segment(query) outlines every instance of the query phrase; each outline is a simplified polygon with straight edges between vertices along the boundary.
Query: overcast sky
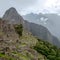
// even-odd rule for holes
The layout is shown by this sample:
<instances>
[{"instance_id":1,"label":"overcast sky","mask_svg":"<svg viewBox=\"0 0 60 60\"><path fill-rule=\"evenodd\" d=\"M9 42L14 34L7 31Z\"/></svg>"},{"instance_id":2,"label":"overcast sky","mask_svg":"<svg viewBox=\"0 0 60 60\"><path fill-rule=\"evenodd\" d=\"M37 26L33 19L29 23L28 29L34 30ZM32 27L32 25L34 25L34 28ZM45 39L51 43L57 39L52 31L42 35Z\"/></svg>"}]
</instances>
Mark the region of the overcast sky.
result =
<instances>
[{"instance_id":1,"label":"overcast sky","mask_svg":"<svg viewBox=\"0 0 60 60\"><path fill-rule=\"evenodd\" d=\"M60 0L0 0L0 16L2 16L6 10L10 8L11 7L15 7L19 13L23 15L26 14L33 12L34 13L41 13L39 12L46 13L60 13Z\"/></svg>"}]
</instances>

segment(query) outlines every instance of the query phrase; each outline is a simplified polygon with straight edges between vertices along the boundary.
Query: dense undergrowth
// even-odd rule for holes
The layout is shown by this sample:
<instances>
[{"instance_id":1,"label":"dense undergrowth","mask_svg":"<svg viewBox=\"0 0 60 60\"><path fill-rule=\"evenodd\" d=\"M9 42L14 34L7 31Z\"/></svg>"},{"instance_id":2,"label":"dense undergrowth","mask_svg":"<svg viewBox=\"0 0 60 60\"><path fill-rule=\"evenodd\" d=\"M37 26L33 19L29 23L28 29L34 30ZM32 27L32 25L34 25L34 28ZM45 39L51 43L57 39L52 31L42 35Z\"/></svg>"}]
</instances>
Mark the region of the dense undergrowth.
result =
<instances>
[{"instance_id":1,"label":"dense undergrowth","mask_svg":"<svg viewBox=\"0 0 60 60\"><path fill-rule=\"evenodd\" d=\"M42 54L46 56L48 60L60 60L60 49L59 49L55 46L54 46L47 42L43 41L39 39L38 40L38 41L34 47L34 48L37 52Z\"/></svg>"}]
</instances>

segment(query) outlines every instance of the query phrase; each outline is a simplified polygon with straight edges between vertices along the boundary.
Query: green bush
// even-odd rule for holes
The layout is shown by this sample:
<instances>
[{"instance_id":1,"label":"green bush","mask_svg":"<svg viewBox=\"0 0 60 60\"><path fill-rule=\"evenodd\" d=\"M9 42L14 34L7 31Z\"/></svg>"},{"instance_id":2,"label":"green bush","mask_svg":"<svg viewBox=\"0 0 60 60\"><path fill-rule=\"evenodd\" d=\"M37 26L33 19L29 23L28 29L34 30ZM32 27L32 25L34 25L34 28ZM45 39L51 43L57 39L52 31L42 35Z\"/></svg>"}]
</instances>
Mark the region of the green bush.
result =
<instances>
[{"instance_id":1,"label":"green bush","mask_svg":"<svg viewBox=\"0 0 60 60\"><path fill-rule=\"evenodd\" d=\"M15 31L20 35L18 36L22 36L23 28L22 24L18 25L15 26Z\"/></svg>"},{"instance_id":2,"label":"green bush","mask_svg":"<svg viewBox=\"0 0 60 60\"><path fill-rule=\"evenodd\" d=\"M60 49L59 49L55 46L54 46L49 43L38 39L38 42L37 43L35 47L34 45L34 49L38 52L46 56L48 58L46 59L53 60L60 60Z\"/></svg>"}]
</instances>

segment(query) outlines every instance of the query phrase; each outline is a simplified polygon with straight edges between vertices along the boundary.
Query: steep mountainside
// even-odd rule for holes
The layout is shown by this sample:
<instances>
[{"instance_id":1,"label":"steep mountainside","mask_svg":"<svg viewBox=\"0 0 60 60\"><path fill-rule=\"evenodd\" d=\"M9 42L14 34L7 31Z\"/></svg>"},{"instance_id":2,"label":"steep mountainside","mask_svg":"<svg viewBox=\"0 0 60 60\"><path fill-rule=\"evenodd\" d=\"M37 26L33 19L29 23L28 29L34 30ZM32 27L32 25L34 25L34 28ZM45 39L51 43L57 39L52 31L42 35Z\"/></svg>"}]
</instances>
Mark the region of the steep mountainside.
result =
<instances>
[{"instance_id":1,"label":"steep mountainside","mask_svg":"<svg viewBox=\"0 0 60 60\"><path fill-rule=\"evenodd\" d=\"M48 30L47 28L41 25L40 25L33 23L32 23L25 21L25 25L27 30L31 32L33 35L38 37L39 38L49 42L59 47L60 47L60 42L57 37L53 36Z\"/></svg>"},{"instance_id":2,"label":"steep mountainside","mask_svg":"<svg viewBox=\"0 0 60 60\"><path fill-rule=\"evenodd\" d=\"M59 49L55 46L52 45L54 43L56 45L59 47L59 45L58 45L60 42L58 42L58 39L51 35L49 31L45 27L32 23L25 21L24 21L22 17L17 13L16 12L15 8L10 8L10 9L6 11L9 11L5 13L7 13L7 15L5 14L1 20L0 18L0 60L60 60L60 49ZM46 38L46 42L42 40L45 40ZM52 43L52 44L47 43L50 42ZM14 22L11 21L15 20L14 21ZM12 11L10 10L13 9ZM39 38L41 39L38 39Z\"/></svg>"},{"instance_id":3,"label":"steep mountainside","mask_svg":"<svg viewBox=\"0 0 60 60\"><path fill-rule=\"evenodd\" d=\"M56 60L54 59L59 60L60 60L60 50L56 47L52 45L47 42L41 41L43 40L38 39L32 35L33 34L26 32L28 31L23 30L22 35L23 36L19 36L20 35L16 33L16 29L14 32L14 28L13 25L12 27L10 23L9 25L7 21L2 21L0 18L0 24L1 22L0 27L0 31L1 29L0 34L0 60ZM7 37L6 35L7 33ZM20 31L20 28L19 29ZM18 40L17 38L18 37Z\"/></svg>"},{"instance_id":4,"label":"steep mountainside","mask_svg":"<svg viewBox=\"0 0 60 60\"><path fill-rule=\"evenodd\" d=\"M48 28L52 34L56 36L60 39L60 15L54 14L41 14L43 13L38 14L30 13L31 14L24 15L23 18L28 21L41 25L42 25Z\"/></svg>"},{"instance_id":5,"label":"steep mountainside","mask_svg":"<svg viewBox=\"0 0 60 60\"><path fill-rule=\"evenodd\" d=\"M23 32L22 36L19 36L16 32L13 26L14 25L9 24L7 21L0 19L0 60L38 60L39 59L44 60L48 58L44 58L46 57L42 54L39 54L39 53L31 47L35 46L38 40L33 36L29 33L24 31Z\"/></svg>"},{"instance_id":6,"label":"steep mountainside","mask_svg":"<svg viewBox=\"0 0 60 60\"><path fill-rule=\"evenodd\" d=\"M32 33L33 35L38 37L44 40L46 40L51 43L59 47L60 47L60 41L49 32L48 29L40 25L32 23L30 23L24 20L17 12L15 8L11 8L7 10L3 17L3 19L5 19L9 21L10 21L13 25L15 21L16 24L18 24L22 23L23 26L25 30L26 30ZM35 14L35 16L36 16L36 15ZM13 22L13 20L14 20L14 21ZM22 22L21 23L21 21L22 21Z\"/></svg>"}]
</instances>

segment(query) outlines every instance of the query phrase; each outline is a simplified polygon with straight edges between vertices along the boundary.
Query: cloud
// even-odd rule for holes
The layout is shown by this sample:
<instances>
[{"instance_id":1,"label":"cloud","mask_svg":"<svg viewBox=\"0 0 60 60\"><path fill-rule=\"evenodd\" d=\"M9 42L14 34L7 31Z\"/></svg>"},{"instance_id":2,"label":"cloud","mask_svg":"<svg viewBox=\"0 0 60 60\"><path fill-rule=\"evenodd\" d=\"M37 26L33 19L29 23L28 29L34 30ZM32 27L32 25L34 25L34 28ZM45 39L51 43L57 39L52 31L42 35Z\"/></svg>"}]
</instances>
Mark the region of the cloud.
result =
<instances>
[{"instance_id":1,"label":"cloud","mask_svg":"<svg viewBox=\"0 0 60 60\"><path fill-rule=\"evenodd\" d=\"M37 0L37 3L36 1L35 5L28 6L28 8L23 10L25 11L24 12L27 13L33 12L34 13L41 13L39 12L44 13L60 13L60 0L51 0L53 1L49 0ZM23 12L22 10L21 13L23 13Z\"/></svg>"},{"instance_id":2,"label":"cloud","mask_svg":"<svg viewBox=\"0 0 60 60\"><path fill-rule=\"evenodd\" d=\"M34 13L41 13L39 12L46 13L60 13L60 0L1 0L0 3L0 15L4 15L3 14L7 9L11 7L15 7L20 14L25 14L33 12Z\"/></svg>"},{"instance_id":3,"label":"cloud","mask_svg":"<svg viewBox=\"0 0 60 60\"><path fill-rule=\"evenodd\" d=\"M60 9L60 0L51 0L53 1L49 0L46 0L46 4L45 2L44 7L46 10L47 11L50 13L58 13L58 12Z\"/></svg>"},{"instance_id":4,"label":"cloud","mask_svg":"<svg viewBox=\"0 0 60 60\"><path fill-rule=\"evenodd\" d=\"M36 1L38 0L1 0L0 3L0 16L2 16L6 10L10 8L10 7L14 7L18 10L19 14L22 10L24 13L25 9L26 9L31 6L31 7L38 2Z\"/></svg>"},{"instance_id":5,"label":"cloud","mask_svg":"<svg viewBox=\"0 0 60 60\"><path fill-rule=\"evenodd\" d=\"M33 5L38 1L36 0L11 0L9 1L12 6L18 6L21 8L25 8ZM13 5L13 4L14 4L15 5Z\"/></svg>"}]
</instances>

